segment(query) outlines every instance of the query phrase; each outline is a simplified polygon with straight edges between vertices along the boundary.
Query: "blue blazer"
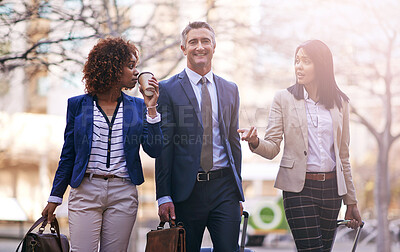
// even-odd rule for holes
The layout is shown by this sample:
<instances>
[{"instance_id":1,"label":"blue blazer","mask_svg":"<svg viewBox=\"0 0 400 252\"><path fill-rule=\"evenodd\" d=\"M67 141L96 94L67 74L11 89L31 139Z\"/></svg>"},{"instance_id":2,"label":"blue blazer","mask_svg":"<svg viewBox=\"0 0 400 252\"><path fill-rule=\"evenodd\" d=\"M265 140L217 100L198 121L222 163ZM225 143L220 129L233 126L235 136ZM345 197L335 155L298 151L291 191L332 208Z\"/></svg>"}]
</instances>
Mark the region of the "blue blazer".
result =
<instances>
[{"instance_id":1,"label":"blue blazer","mask_svg":"<svg viewBox=\"0 0 400 252\"><path fill-rule=\"evenodd\" d=\"M156 159L156 197L158 199L164 196L171 196L174 202L181 202L187 199L190 195L195 185L197 173L200 169L200 157L202 142L203 129L201 117L201 113L198 103L186 72L182 72L159 84L160 90L159 105L158 109L162 116L162 127L164 142L164 146L161 156ZM222 143L228 156L230 166L235 179L234 185L237 190L238 199L244 201L241 178L241 157L240 138L237 132L238 127L239 107L239 96L237 87L234 83L229 82L214 74L214 81L216 85L218 100L218 105L219 125Z\"/></svg>"},{"instance_id":2,"label":"blue blazer","mask_svg":"<svg viewBox=\"0 0 400 252\"><path fill-rule=\"evenodd\" d=\"M68 99L67 120L64 136L64 142L58 167L55 176L51 193L51 196L56 196L62 198L68 184L73 188L78 187L81 183L85 173L91 150L93 130L93 96L86 94ZM144 182L143 173L139 154L140 144L148 155L154 158L160 155L162 148L162 134L159 123L149 125L145 119L145 113L146 109L143 99L132 97L122 92L123 104L123 127L124 149L128 173L132 183L138 185Z\"/></svg>"}]
</instances>

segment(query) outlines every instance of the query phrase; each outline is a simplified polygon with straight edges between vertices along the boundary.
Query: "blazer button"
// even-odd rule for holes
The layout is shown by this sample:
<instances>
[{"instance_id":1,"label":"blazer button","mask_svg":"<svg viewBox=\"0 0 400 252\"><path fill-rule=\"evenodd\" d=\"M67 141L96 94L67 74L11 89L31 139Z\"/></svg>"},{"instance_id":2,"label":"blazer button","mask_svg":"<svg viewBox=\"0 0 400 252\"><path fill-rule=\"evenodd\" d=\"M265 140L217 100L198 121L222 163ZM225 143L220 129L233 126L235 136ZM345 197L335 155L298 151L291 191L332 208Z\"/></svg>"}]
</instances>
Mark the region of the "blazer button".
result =
<instances>
[{"instance_id":1,"label":"blazer button","mask_svg":"<svg viewBox=\"0 0 400 252\"><path fill-rule=\"evenodd\" d=\"M307 156L307 151L304 151L304 155Z\"/></svg>"}]
</instances>

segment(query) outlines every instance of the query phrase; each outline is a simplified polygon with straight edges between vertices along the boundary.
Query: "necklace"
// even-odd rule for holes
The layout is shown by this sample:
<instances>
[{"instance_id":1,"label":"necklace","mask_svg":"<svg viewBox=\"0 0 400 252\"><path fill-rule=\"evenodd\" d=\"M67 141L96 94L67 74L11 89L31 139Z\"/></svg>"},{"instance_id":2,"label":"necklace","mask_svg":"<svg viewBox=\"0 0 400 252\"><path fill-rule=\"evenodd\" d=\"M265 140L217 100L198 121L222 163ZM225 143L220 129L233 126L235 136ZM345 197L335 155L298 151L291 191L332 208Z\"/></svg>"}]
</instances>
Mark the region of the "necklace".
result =
<instances>
[{"instance_id":1,"label":"necklace","mask_svg":"<svg viewBox=\"0 0 400 252\"><path fill-rule=\"evenodd\" d=\"M311 120L313 126L316 128L318 127L318 114L316 118L316 123L314 123L314 121L309 110L307 101L305 101L306 105L306 110Z\"/></svg>"}]
</instances>

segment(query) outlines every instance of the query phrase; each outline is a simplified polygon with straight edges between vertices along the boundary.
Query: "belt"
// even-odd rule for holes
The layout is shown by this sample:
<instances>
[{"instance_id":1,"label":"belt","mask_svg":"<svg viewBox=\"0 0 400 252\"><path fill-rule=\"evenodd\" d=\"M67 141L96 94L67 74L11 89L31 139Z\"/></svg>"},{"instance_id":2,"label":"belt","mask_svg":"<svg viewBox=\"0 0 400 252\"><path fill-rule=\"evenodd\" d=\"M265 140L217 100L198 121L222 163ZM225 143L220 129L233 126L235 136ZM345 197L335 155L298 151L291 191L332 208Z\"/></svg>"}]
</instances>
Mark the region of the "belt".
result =
<instances>
[{"instance_id":1,"label":"belt","mask_svg":"<svg viewBox=\"0 0 400 252\"><path fill-rule=\"evenodd\" d=\"M217 170L207 172L209 173L201 172L197 173L197 181L201 182L208 181L220 178L226 176L229 172L229 168L225 168Z\"/></svg>"},{"instance_id":2,"label":"belt","mask_svg":"<svg viewBox=\"0 0 400 252\"><path fill-rule=\"evenodd\" d=\"M107 180L112 178L125 179L129 179L127 178L126 178L110 174L111 175L101 175L97 174L85 173L84 177L100 178L105 179L103 180Z\"/></svg>"},{"instance_id":3,"label":"belt","mask_svg":"<svg viewBox=\"0 0 400 252\"><path fill-rule=\"evenodd\" d=\"M306 179L310 180L319 181L324 181L332 179L336 177L336 172L320 173L311 173L307 172L306 175Z\"/></svg>"}]
</instances>

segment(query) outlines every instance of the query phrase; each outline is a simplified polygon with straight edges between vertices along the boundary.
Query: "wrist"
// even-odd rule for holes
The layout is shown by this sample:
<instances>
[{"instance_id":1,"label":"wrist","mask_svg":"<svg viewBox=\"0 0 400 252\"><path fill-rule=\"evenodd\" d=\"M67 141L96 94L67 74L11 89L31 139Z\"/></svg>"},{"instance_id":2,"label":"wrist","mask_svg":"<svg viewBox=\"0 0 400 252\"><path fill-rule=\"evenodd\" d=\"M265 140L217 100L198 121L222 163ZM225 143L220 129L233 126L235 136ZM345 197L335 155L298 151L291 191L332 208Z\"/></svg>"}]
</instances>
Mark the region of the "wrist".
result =
<instances>
[{"instance_id":1,"label":"wrist","mask_svg":"<svg viewBox=\"0 0 400 252\"><path fill-rule=\"evenodd\" d=\"M158 104L156 103L157 104L148 106L146 105L147 110L152 109L153 109L157 108Z\"/></svg>"},{"instance_id":2,"label":"wrist","mask_svg":"<svg viewBox=\"0 0 400 252\"><path fill-rule=\"evenodd\" d=\"M154 119L157 115L157 110L154 108L152 109L147 110L147 114L150 118Z\"/></svg>"},{"instance_id":3,"label":"wrist","mask_svg":"<svg viewBox=\"0 0 400 252\"><path fill-rule=\"evenodd\" d=\"M157 112L156 107L157 109L158 104L154 104L156 105L148 106L146 107L148 116L152 117L150 118L155 118L157 116Z\"/></svg>"},{"instance_id":4,"label":"wrist","mask_svg":"<svg viewBox=\"0 0 400 252\"><path fill-rule=\"evenodd\" d=\"M259 145L259 138L257 137L256 141L250 143L249 141L249 143L253 149L256 149Z\"/></svg>"}]
</instances>

